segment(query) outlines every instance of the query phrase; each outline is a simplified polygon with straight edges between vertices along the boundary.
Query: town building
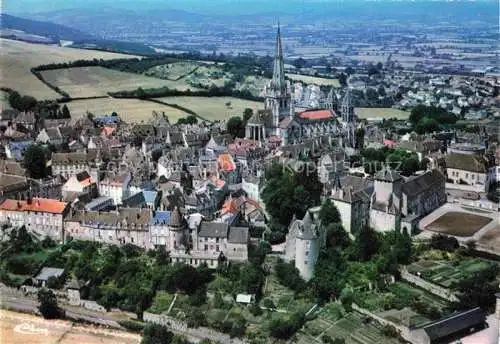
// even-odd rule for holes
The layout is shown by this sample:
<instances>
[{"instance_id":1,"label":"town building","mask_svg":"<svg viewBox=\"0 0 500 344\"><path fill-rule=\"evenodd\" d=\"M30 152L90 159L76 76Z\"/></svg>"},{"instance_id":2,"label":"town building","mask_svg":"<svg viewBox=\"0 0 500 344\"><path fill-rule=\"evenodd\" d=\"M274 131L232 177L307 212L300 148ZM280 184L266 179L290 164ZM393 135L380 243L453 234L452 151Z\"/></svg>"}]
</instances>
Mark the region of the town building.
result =
<instances>
[{"instance_id":1,"label":"town building","mask_svg":"<svg viewBox=\"0 0 500 344\"><path fill-rule=\"evenodd\" d=\"M68 213L69 209L68 203L59 201L54 199L38 198L31 198L27 200L6 199L0 205L0 222L18 227L25 226L28 231L38 234L41 238L45 237L49 237L60 242L64 240L64 219Z\"/></svg>"}]
</instances>

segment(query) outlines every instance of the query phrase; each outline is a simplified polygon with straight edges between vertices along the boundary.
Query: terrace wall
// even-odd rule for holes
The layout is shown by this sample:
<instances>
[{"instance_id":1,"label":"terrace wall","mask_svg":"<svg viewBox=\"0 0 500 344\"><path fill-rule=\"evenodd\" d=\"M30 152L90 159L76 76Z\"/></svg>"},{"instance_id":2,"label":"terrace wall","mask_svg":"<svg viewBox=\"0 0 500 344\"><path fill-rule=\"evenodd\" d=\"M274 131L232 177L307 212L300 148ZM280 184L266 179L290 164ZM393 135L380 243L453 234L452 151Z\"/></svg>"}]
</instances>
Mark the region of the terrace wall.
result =
<instances>
[{"instance_id":1,"label":"terrace wall","mask_svg":"<svg viewBox=\"0 0 500 344\"><path fill-rule=\"evenodd\" d=\"M170 330L176 332L180 332L188 336L193 337L196 339L202 338L206 338L216 342L234 344L244 344L248 343L244 340L236 338L232 338L228 335L206 327L190 328L188 327L186 322L166 315L160 315L147 312L143 312L143 317L144 321L159 324L165 326Z\"/></svg>"},{"instance_id":2,"label":"terrace wall","mask_svg":"<svg viewBox=\"0 0 500 344\"><path fill-rule=\"evenodd\" d=\"M360 307L353 303L352 306L353 310L370 317L382 325L387 325L392 326L398 330L400 334L405 340L410 341L411 337L409 328L395 323L381 317L365 309Z\"/></svg>"},{"instance_id":3,"label":"terrace wall","mask_svg":"<svg viewBox=\"0 0 500 344\"><path fill-rule=\"evenodd\" d=\"M456 296L452 291L448 289L427 281L419 277L408 272L406 268L402 268L401 271L401 278L406 281L411 283L435 295L451 302L456 302L459 300Z\"/></svg>"}]
</instances>

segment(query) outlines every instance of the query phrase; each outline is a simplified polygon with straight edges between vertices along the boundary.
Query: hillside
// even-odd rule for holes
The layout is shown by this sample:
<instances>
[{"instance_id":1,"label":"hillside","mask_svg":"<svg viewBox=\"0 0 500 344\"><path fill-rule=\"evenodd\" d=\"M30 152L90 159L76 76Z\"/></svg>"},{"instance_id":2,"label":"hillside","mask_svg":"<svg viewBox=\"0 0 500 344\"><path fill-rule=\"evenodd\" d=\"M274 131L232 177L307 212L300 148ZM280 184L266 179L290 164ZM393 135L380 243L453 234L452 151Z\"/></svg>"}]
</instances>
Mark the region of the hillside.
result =
<instances>
[{"instance_id":1,"label":"hillside","mask_svg":"<svg viewBox=\"0 0 500 344\"><path fill-rule=\"evenodd\" d=\"M66 26L48 22L26 19L6 14L0 14L0 20L2 29L6 29L19 30L31 34L47 37L55 41L64 40L74 41L89 40L96 38L91 35L82 31Z\"/></svg>"}]
</instances>

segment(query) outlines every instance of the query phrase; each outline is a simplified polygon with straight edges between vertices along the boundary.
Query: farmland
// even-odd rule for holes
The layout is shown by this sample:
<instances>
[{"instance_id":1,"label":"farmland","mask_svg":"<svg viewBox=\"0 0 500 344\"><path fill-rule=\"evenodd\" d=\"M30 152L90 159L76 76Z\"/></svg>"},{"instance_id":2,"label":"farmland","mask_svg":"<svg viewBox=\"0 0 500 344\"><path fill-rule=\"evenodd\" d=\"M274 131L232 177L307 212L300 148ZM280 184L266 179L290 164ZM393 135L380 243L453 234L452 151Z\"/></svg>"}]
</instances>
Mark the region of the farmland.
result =
<instances>
[{"instance_id":1,"label":"farmland","mask_svg":"<svg viewBox=\"0 0 500 344\"><path fill-rule=\"evenodd\" d=\"M44 64L68 62L80 59L103 59L126 58L135 57L130 55L62 47L28 43L4 39L0 39L1 52L0 57L0 69L2 70L1 87L8 87L41 100L59 98L60 95L48 87L39 80L31 73L30 68Z\"/></svg>"},{"instance_id":2,"label":"farmland","mask_svg":"<svg viewBox=\"0 0 500 344\"><path fill-rule=\"evenodd\" d=\"M443 215L425 227L426 230L462 237L472 236L483 227L492 221L492 219L488 217L468 213L456 212L448 212Z\"/></svg>"},{"instance_id":3,"label":"farmland","mask_svg":"<svg viewBox=\"0 0 500 344\"><path fill-rule=\"evenodd\" d=\"M42 74L43 78L50 84L57 87L66 92L72 97L84 97L105 96L109 92L125 91L134 90L141 86L144 89L149 88L166 87L174 89L185 90L190 86L181 81L172 81L159 79L138 74L128 73L96 66L90 67L82 67L59 69L43 71Z\"/></svg>"},{"instance_id":4,"label":"farmland","mask_svg":"<svg viewBox=\"0 0 500 344\"><path fill-rule=\"evenodd\" d=\"M494 262L478 258L462 258L460 259L456 259L451 262L449 261L427 260L421 260L412 264L408 267L408 271L414 274L418 274L423 278L431 282L442 286L446 288L456 288L459 282L471 276L475 273L482 271L496 264Z\"/></svg>"},{"instance_id":5,"label":"farmland","mask_svg":"<svg viewBox=\"0 0 500 344\"><path fill-rule=\"evenodd\" d=\"M294 81L299 81L308 84L314 84L320 86L328 86L339 87L340 85L337 79L332 79L317 77L304 75L296 74L286 74L287 77Z\"/></svg>"},{"instance_id":6,"label":"farmland","mask_svg":"<svg viewBox=\"0 0 500 344\"><path fill-rule=\"evenodd\" d=\"M135 99L123 99L101 98L99 99L95 99L77 100L66 103L72 115L77 117L85 115L87 111L97 115L111 114L113 112L117 112L120 117L125 121L130 122L147 122L152 116L152 111L163 112L167 115L170 121L175 122L180 118L188 115L185 112L168 106L146 101Z\"/></svg>"},{"instance_id":7,"label":"farmland","mask_svg":"<svg viewBox=\"0 0 500 344\"><path fill-rule=\"evenodd\" d=\"M382 326L373 321L367 321L364 316L356 312L347 313L343 318L330 318L325 317L324 309L333 308L337 308L337 305L328 304L319 313L317 318L307 323L301 331L295 337L297 338L292 342L298 344L324 343L322 338L327 336L331 338L343 338L346 344L370 344L375 343L394 344L401 343L398 339L386 336L382 333Z\"/></svg>"},{"instance_id":8,"label":"farmland","mask_svg":"<svg viewBox=\"0 0 500 344\"><path fill-rule=\"evenodd\" d=\"M355 108L355 113L359 119L378 118L382 118L384 119L395 118L399 120L405 120L409 118L410 113L402 110L391 108Z\"/></svg>"},{"instance_id":9,"label":"farmland","mask_svg":"<svg viewBox=\"0 0 500 344\"><path fill-rule=\"evenodd\" d=\"M259 102L252 101L229 97L196 97L183 96L179 97L164 97L157 99L170 104L175 104L189 109L195 112L202 117L208 120L226 120L233 116L242 116L244 109L247 108L255 109L262 108L263 104ZM230 106L225 105L230 102Z\"/></svg>"}]
</instances>

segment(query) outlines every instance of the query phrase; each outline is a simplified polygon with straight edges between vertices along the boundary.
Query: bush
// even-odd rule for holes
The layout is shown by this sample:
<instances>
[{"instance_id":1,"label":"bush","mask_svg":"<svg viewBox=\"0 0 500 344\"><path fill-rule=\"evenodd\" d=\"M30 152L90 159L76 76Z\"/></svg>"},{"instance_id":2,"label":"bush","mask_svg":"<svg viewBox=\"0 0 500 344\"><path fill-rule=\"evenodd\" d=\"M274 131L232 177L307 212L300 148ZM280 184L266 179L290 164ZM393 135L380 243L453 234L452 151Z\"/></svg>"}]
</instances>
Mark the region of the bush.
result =
<instances>
[{"instance_id":1,"label":"bush","mask_svg":"<svg viewBox=\"0 0 500 344\"><path fill-rule=\"evenodd\" d=\"M38 291L38 300L40 304L38 308L42 316L46 319L53 319L64 318L65 314L63 309L59 308L56 296L55 295L52 290L43 288Z\"/></svg>"},{"instance_id":2,"label":"bush","mask_svg":"<svg viewBox=\"0 0 500 344\"><path fill-rule=\"evenodd\" d=\"M303 315L297 313L293 315L288 319L284 319L280 318L273 320L270 324L269 332L272 337L279 339L283 339L287 340L304 325L305 319Z\"/></svg>"},{"instance_id":3,"label":"bush","mask_svg":"<svg viewBox=\"0 0 500 344\"><path fill-rule=\"evenodd\" d=\"M118 321L118 324L128 330L139 333L143 331L146 325L146 324L140 322L129 320L122 320Z\"/></svg>"}]
</instances>

